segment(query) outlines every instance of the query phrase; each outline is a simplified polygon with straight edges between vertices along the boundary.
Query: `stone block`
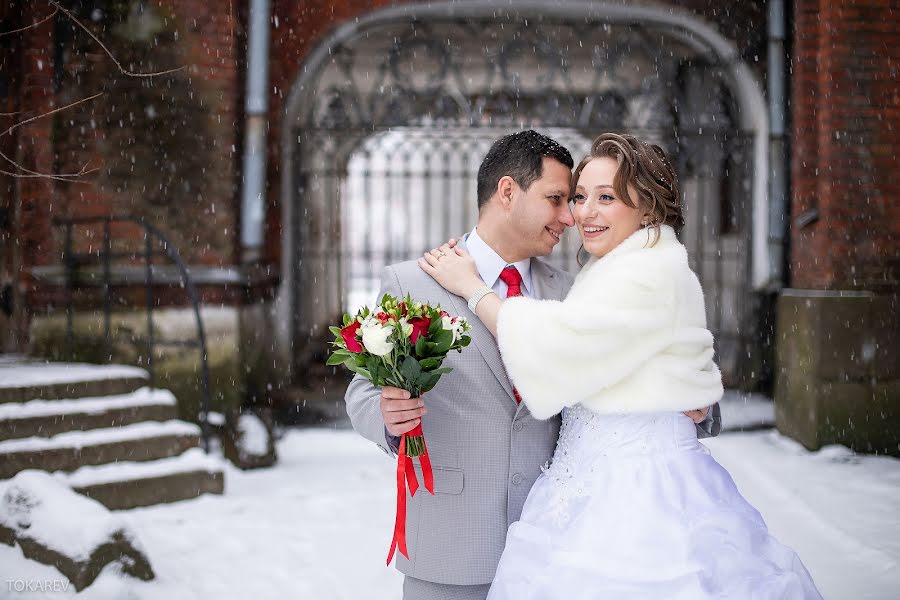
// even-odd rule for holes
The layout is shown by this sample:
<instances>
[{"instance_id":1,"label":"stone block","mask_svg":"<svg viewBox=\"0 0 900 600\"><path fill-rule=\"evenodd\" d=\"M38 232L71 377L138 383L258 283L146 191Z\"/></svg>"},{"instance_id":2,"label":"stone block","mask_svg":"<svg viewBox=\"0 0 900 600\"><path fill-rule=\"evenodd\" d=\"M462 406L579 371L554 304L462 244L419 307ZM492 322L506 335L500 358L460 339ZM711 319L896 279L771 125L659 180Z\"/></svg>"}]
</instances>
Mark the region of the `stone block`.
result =
<instances>
[{"instance_id":1,"label":"stone block","mask_svg":"<svg viewBox=\"0 0 900 600\"><path fill-rule=\"evenodd\" d=\"M25 557L54 567L70 580L78 592L88 587L108 564L118 564L121 574L147 581L154 578L154 572L140 542L121 517L111 513L99 503L75 492L46 473L35 471L25 471L3 484L0 502L0 542L20 547Z\"/></svg>"},{"instance_id":2,"label":"stone block","mask_svg":"<svg viewBox=\"0 0 900 600\"><path fill-rule=\"evenodd\" d=\"M811 290L785 290L779 299L776 344L776 382L775 386L776 424L781 432L796 439L809 449L817 449L827 444L840 443L859 451L900 455L900 380L897 363L900 335L895 311L896 297L869 293Z\"/></svg>"}]
</instances>

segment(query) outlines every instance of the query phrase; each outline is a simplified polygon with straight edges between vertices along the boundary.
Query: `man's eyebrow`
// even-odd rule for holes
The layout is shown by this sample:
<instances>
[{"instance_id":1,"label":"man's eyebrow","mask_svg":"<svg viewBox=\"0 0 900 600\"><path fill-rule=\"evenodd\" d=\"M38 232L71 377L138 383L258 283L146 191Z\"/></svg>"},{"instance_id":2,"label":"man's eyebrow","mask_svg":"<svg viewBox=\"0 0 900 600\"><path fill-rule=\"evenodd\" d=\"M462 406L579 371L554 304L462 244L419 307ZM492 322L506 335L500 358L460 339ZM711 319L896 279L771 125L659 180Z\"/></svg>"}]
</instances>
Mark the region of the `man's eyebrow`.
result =
<instances>
[{"instance_id":1,"label":"man's eyebrow","mask_svg":"<svg viewBox=\"0 0 900 600\"><path fill-rule=\"evenodd\" d=\"M559 189L555 189L553 190L549 190L547 193L548 196L553 195L567 195L568 191L567 190Z\"/></svg>"}]
</instances>

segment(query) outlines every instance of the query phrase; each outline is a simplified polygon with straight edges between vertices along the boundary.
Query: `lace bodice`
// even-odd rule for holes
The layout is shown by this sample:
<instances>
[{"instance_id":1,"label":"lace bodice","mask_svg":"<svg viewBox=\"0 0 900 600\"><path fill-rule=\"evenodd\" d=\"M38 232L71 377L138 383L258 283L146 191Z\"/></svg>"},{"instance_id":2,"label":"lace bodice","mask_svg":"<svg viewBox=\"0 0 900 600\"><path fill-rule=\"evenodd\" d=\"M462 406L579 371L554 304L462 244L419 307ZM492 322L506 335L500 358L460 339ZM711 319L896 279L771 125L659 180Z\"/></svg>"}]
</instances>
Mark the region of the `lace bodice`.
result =
<instances>
[{"instance_id":1,"label":"lace bodice","mask_svg":"<svg viewBox=\"0 0 900 600\"><path fill-rule=\"evenodd\" d=\"M627 460L631 457L659 454L689 450L706 450L697 440L695 425L684 414L671 412L616 415L602 415L577 405L563 410L559 439L551 463L541 469L554 485L551 515L562 525L568 518L569 506L573 499L584 499L589 495L591 476L599 469L604 469L608 460Z\"/></svg>"}]
</instances>

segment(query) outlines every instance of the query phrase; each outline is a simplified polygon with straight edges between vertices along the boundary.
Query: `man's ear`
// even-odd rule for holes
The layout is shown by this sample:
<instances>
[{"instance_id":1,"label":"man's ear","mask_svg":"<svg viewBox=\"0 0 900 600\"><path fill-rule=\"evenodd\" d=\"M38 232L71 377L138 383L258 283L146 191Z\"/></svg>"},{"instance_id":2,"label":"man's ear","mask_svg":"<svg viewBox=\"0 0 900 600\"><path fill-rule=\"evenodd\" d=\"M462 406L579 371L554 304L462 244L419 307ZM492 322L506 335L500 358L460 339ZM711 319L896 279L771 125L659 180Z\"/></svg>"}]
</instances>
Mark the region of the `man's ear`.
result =
<instances>
[{"instance_id":1,"label":"man's ear","mask_svg":"<svg viewBox=\"0 0 900 600\"><path fill-rule=\"evenodd\" d=\"M513 194L515 190L518 186L513 178L509 176L504 176L498 181L497 188L497 194L500 200L501 205L508 208L512 200Z\"/></svg>"}]
</instances>

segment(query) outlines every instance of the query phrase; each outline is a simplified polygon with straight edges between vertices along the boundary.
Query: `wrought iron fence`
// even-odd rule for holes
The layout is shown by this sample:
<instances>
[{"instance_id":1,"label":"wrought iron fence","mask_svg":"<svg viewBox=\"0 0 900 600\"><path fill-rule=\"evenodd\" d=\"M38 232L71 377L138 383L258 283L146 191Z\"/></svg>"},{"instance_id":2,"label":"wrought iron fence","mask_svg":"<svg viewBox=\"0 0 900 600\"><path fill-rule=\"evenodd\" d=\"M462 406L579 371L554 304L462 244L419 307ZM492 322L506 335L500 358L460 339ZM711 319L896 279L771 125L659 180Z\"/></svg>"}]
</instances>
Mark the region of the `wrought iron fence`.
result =
<instances>
[{"instance_id":1,"label":"wrought iron fence","mask_svg":"<svg viewBox=\"0 0 900 600\"><path fill-rule=\"evenodd\" d=\"M66 318L65 351L70 358L74 357L74 291L80 288L102 288L102 297L104 341L108 355L112 356L113 342L120 341L143 344L146 350L146 367L149 374L151 387L155 387L156 379L154 360L155 348L165 346L195 348L199 351L201 371L200 382L201 399L198 417L201 429L203 446L208 453L210 435L208 418L210 403L210 384L207 343L203 322L199 307L199 296L188 269L178 251L165 234L138 215L107 215L93 217L55 218L52 223L63 230L63 256ZM181 285L187 293L195 317L196 340L159 340L154 334L154 307L156 300L154 293L154 262L155 257L163 257L175 265ZM129 262L132 269L137 261L140 271L129 272L127 285L142 284L144 293L147 332L145 336L115 336L112 331L112 293L114 285L113 263L120 260ZM141 250L113 250L113 224L130 222L143 230L143 242ZM74 245L74 233L77 228L102 225L102 245L97 252L76 252ZM83 267L100 264L100 277L78 277Z\"/></svg>"}]
</instances>

